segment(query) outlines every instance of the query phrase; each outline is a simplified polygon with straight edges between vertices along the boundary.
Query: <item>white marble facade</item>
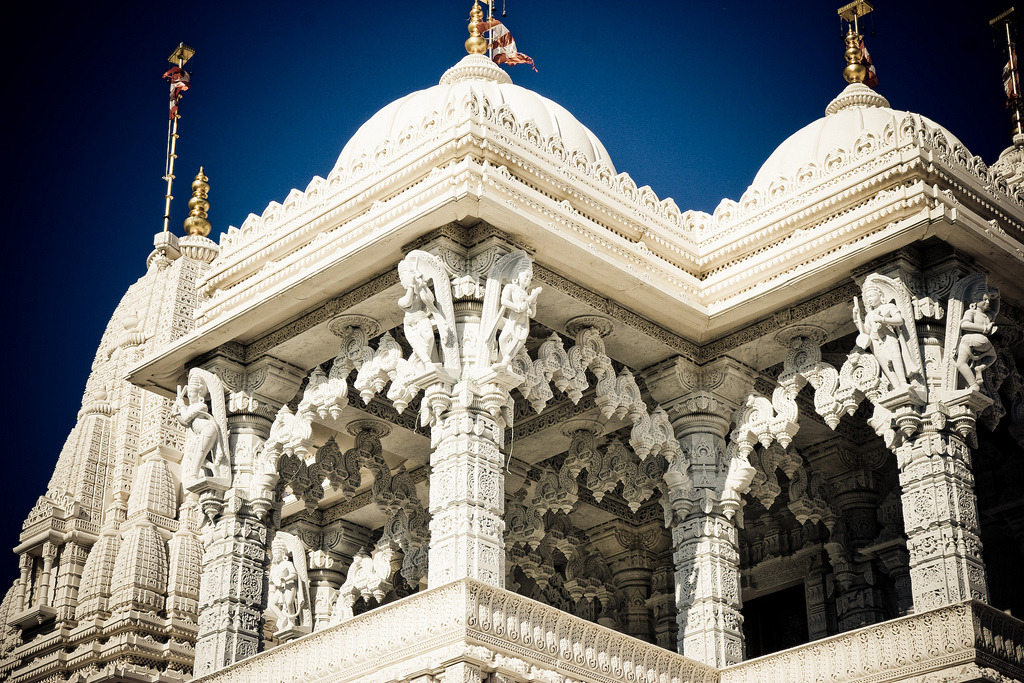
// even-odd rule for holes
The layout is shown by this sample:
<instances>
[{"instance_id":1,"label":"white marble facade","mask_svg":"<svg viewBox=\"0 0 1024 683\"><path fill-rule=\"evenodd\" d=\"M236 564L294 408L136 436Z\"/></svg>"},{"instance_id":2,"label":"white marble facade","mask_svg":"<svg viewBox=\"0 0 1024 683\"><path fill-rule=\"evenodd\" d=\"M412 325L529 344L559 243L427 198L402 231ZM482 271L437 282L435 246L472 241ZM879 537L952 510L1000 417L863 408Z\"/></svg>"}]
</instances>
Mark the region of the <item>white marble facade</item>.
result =
<instances>
[{"instance_id":1,"label":"white marble facade","mask_svg":"<svg viewBox=\"0 0 1024 683\"><path fill-rule=\"evenodd\" d=\"M493 681L1014 680L1024 675L1024 624L999 610L1024 608L1016 569L1024 542L1024 451L1024 285L1014 275L1024 264L1024 195L1017 147L989 168L948 131L854 82L829 103L825 115L779 146L739 201L724 200L713 214L682 210L616 170L598 139L566 110L520 87L482 55L468 55L429 88L376 114L345 147L333 172L213 241L159 235L144 276L125 294L102 338L76 425L18 543L22 574L3 599L0 676L12 681L348 681Z\"/></svg>"}]
</instances>

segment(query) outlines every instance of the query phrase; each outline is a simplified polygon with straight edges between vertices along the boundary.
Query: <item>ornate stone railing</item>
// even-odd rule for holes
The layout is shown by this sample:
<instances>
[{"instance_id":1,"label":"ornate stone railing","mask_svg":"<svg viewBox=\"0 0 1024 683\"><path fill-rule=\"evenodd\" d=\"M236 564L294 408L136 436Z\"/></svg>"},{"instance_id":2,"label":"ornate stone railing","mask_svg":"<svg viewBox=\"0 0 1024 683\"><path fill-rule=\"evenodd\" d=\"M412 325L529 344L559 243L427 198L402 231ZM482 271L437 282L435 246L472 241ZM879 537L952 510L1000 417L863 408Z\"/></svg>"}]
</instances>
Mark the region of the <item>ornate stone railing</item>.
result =
<instances>
[{"instance_id":1,"label":"ornate stone railing","mask_svg":"<svg viewBox=\"0 0 1024 683\"><path fill-rule=\"evenodd\" d=\"M406 681L419 676L437 676L453 665L465 664L485 672L496 671L517 680L533 680L555 683L578 680L641 683L718 683L718 670L511 592L468 579L464 579L373 610L330 628L322 630L255 656L197 680L206 683L241 683L251 681Z\"/></svg>"},{"instance_id":2,"label":"ornate stone railing","mask_svg":"<svg viewBox=\"0 0 1024 683\"><path fill-rule=\"evenodd\" d=\"M789 683L827 681L968 681L978 680L998 682L1024 680L1024 622L980 602L969 601L870 626L741 663L721 670L721 683L759 683L765 681L785 681Z\"/></svg>"}]
</instances>

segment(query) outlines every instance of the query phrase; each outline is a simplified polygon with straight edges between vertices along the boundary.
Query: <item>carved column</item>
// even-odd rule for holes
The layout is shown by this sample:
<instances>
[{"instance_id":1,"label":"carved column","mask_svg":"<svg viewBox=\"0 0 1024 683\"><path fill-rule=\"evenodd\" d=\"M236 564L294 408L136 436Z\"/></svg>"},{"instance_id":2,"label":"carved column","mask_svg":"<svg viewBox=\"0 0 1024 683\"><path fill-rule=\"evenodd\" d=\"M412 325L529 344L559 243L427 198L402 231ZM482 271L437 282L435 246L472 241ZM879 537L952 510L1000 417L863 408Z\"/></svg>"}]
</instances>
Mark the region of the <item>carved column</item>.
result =
<instances>
[{"instance_id":1,"label":"carved column","mask_svg":"<svg viewBox=\"0 0 1024 683\"><path fill-rule=\"evenodd\" d=\"M532 260L523 252L493 241L465 248L441 238L424 249L411 251L397 267L406 294L397 301L405 313L403 330L414 351L393 380L389 395L401 411L416 393L423 391L420 420L431 425L430 536L428 555L428 587L435 587L467 576L503 588L505 579L503 458L504 430L512 419L510 390L524 381L526 377L511 369L527 338L540 288L531 288ZM486 273L476 270L479 264L491 264Z\"/></svg>"},{"instance_id":2,"label":"carved column","mask_svg":"<svg viewBox=\"0 0 1024 683\"><path fill-rule=\"evenodd\" d=\"M619 520L614 520L590 531L588 535L592 543L606 560L611 570L615 587L625 600L625 614L619 615L622 622L620 630L639 639L652 642L654 631L649 601L652 594L652 582L656 567L656 560L660 552L668 549L663 527L657 523L637 529Z\"/></svg>"},{"instance_id":3,"label":"carved column","mask_svg":"<svg viewBox=\"0 0 1024 683\"><path fill-rule=\"evenodd\" d=\"M57 621L66 621L74 619L77 600L77 593L87 556L87 549L80 543L73 541L69 541L62 547L54 601L54 606L57 610Z\"/></svg>"},{"instance_id":4,"label":"carved column","mask_svg":"<svg viewBox=\"0 0 1024 683\"><path fill-rule=\"evenodd\" d=\"M469 387L456 387L453 408L444 415L432 432L432 441L435 445L431 458L429 509L431 514L428 571L428 587L436 587L460 578L470 577L498 587L504 587L505 559L503 532L504 487L503 460L499 447L503 444L504 426L460 399L469 392Z\"/></svg>"},{"instance_id":5,"label":"carved column","mask_svg":"<svg viewBox=\"0 0 1024 683\"><path fill-rule=\"evenodd\" d=\"M203 566L200 582L199 617L194 674L199 677L255 654L261 647L262 613L266 599L264 593L268 538L267 509L253 504L258 492L266 493L254 479L254 464L269 433L272 418L281 405L293 397L303 377L298 369L267 356L247 366L241 364L242 354L229 347L203 365L221 381L209 390L225 392L227 436L231 467L230 482L226 490L220 483L199 481L187 488L199 496L199 504L205 519L203 530Z\"/></svg>"},{"instance_id":6,"label":"carved column","mask_svg":"<svg viewBox=\"0 0 1024 683\"><path fill-rule=\"evenodd\" d=\"M57 554L57 546L49 541L45 541L42 546L42 556L43 562L42 571L39 577L38 598L35 603L40 606L50 606L51 575L53 564Z\"/></svg>"},{"instance_id":7,"label":"carved column","mask_svg":"<svg viewBox=\"0 0 1024 683\"><path fill-rule=\"evenodd\" d=\"M973 598L987 602L988 592L981 553L980 532L971 463L971 445L976 444L975 424L978 415L993 402L983 394L984 372L997 358L990 339L998 309L998 293L988 289L984 274L969 273L968 266L953 255L932 254L916 263L895 261L884 274L870 273L862 283L864 308L855 302L854 316L860 335L840 374L839 396L850 395L845 385L871 400L876 410L869 421L897 456L915 612Z\"/></svg>"},{"instance_id":8,"label":"carved column","mask_svg":"<svg viewBox=\"0 0 1024 683\"><path fill-rule=\"evenodd\" d=\"M970 599L988 601L987 581L981 554L980 530L971 469L971 449L958 435L936 431L925 433L897 448L905 528L907 535L914 611L922 611Z\"/></svg>"},{"instance_id":9,"label":"carved column","mask_svg":"<svg viewBox=\"0 0 1024 683\"><path fill-rule=\"evenodd\" d=\"M738 538L735 516L740 503L737 491L727 491L727 479L731 464L727 458L726 438L731 416L753 384L753 372L727 357L701 367L679 358L652 370L645 378L652 395L668 411L684 457L670 464L665 476L669 492L662 498L666 511L666 523L671 529L674 552L678 633L677 648L681 654L718 667L742 661L744 654L740 590Z\"/></svg>"},{"instance_id":10,"label":"carved column","mask_svg":"<svg viewBox=\"0 0 1024 683\"><path fill-rule=\"evenodd\" d=\"M817 445L808 454L808 458L815 461L815 466L829 473L834 507L839 516L835 523L828 546L836 549L833 564L836 580L840 591L836 601L838 631L844 631L883 621L886 617L883 592L875 579L876 568L870 560L862 560L864 548L873 542L878 535L877 513L879 501L880 471L890 454L882 445L858 444L841 437Z\"/></svg>"},{"instance_id":11,"label":"carved column","mask_svg":"<svg viewBox=\"0 0 1024 683\"><path fill-rule=\"evenodd\" d=\"M27 552L22 552L19 558L19 565L20 573L14 613L16 614L31 606L30 600L31 584L31 576L34 563L34 558Z\"/></svg>"},{"instance_id":12,"label":"carved column","mask_svg":"<svg viewBox=\"0 0 1024 683\"><path fill-rule=\"evenodd\" d=\"M674 579L673 575L674 569L673 559L669 553L668 557L658 558L657 565L653 573L651 584L652 594L646 603L651 612L655 635L655 643L660 647L671 650L676 650L677 628L675 618Z\"/></svg>"},{"instance_id":13,"label":"carved column","mask_svg":"<svg viewBox=\"0 0 1024 683\"><path fill-rule=\"evenodd\" d=\"M829 582L826 568L821 558L814 558L811 568L804 580L806 607L809 639L813 641L831 635L835 632L826 598L829 592Z\"/></svg>"}]
</instances>

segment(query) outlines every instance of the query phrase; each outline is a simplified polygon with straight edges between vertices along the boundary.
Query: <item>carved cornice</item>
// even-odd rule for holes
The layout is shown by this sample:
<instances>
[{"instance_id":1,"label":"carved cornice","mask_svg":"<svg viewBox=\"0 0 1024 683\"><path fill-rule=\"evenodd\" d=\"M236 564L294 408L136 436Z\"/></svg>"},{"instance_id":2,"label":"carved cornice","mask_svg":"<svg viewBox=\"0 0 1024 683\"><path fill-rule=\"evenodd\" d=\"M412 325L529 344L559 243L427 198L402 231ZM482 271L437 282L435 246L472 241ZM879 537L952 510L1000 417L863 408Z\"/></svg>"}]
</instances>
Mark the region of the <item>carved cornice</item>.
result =
<instances>
[{"instance_id":1,"label":"carved cornice","mask_svg":"<svg viewBox=\"0 0 1024 683\"><path fill-rule=\"evenodd\" d=\"M342 296L329 300L322 305L304 314L297 319L258 338L246 346L244 357L248 362L270 352L277 346L296 336L330 320L354 306L387 289L398 284L397 268L393 266L389 270L356 287Z\"/></svg>"}]
</instances>

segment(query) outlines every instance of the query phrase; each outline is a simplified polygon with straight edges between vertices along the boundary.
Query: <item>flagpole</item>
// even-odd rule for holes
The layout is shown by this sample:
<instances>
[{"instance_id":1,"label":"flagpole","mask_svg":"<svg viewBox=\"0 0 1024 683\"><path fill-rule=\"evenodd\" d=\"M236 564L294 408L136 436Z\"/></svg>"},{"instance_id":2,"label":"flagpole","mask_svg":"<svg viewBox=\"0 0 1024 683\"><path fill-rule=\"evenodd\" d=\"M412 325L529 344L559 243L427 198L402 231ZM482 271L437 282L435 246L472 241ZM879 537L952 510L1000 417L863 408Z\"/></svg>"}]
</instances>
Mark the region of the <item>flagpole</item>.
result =
<instances>
[{"instance_id":1,"label":"flagpole","mask_svg":"<svg viewBox=\"0 0 1024 683\"><path fill-rule=\"evenodd\" d=\"M488 50L488 56L493 62L493 51L492 28L488 28L487 32ZM488 0L488 24L493 21L493 4L494 0Z\"/></svg>"},{"instance_id":2,"label":"flagpole","mask_svg":"<svg viewBox=\"0 0 1024 683\"><path fill-rule=\"evenodd\" d=\"M1024 122L1021 115L1021 97L1019 79L1019 68L1017 62L1015 51L1015 45L1012 39L1011 28L1011 23L1008 19L1004 24L1006 34L1007 44L1008 60L1011 68L1010 73L1012 90L1014 99L1013 126L1015 135L1019 135L1024 134Z\"/></svg>"},{"instance_id":3,"label":"flagpole","mask_svg":"<svg viewBox=\"0 0 1024 683\"><path fill-rule=\"evenodd\" d=\"M1011 25L1015 19L1015 8L1011 8L988 22L993 27L1000 23L1003 25L1006 39L1008 64L1010 72L1009 77L1010 93L1007 93L1008 99L1007 106L1012 109L1011 116L1012 131L1014 137L1024 134L1024 103L1021 98L1019 69L1015 51L1015 45Z\"/></svg>"},{"instance_id":4,"label":"flagpole","mask_svg":"<svg viewBox=\"0 0 1024 683\"><path fill-rule=\"evenodd\" d=\"M163 221L163 233L169 232L170 210L172 197L172 189L174 178L174 162L177 157L176 152L176 142L179 136L178 131L178 123L180 116L176 108L173 118L169 123L167 153L164 179L167 183L165 197L165 207ZM169 63L176 65L180 69L193 56L195 51L191 48L181 43L168 58Z\"/></svg>"}]
</instances>

